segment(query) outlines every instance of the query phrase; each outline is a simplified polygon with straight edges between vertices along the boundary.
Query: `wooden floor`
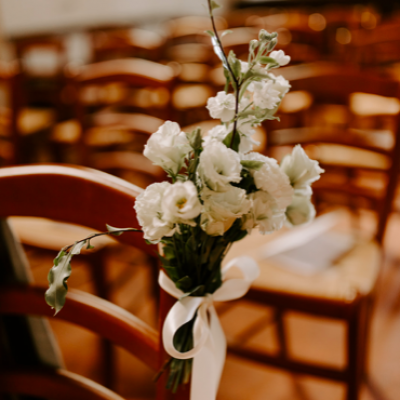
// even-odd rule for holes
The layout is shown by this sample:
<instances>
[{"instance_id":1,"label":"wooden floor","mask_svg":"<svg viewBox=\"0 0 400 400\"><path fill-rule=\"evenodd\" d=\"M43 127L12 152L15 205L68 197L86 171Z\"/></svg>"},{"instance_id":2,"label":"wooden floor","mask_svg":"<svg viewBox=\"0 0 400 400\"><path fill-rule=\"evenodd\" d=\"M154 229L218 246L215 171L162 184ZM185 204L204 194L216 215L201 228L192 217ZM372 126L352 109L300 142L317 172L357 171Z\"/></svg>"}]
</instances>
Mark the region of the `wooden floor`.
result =
<instances>
[{"instance_id":1,"label":"wooden floor","mask_svg":"<svg viewBox=\"0 0 400 400\"><path fill-rule=\"evenodd\" d=\"M400 215L392 215L385 245L385 261L379 286L379 294L376 304L371 334L369 371L372 380L387 400L400 400ZM303 376L295 376L279 370L246 362L232 356L228 355L217 400L305 400L341 400L344 395L344 388L339 384ZM310 359L339 366L344 364L344 328L340 323L313 318L294 313L288 316L286 321L291 331L290 352L294 357ZM124 248L116 248L111 251L115 257L108 270L111 279L118 288L114 301L155 326L155 307L152 298L151 273L143 264L143 258ZM57 336L68 369L81 373L101 382L102 378L101 343L90 332L53 320L51 324ZM152 382L153 373L124 351L117 349L117 377L115 390L128 399L149 399L155 394ZM270 310L252 306L243 302L221 316L223 326L229 339L238 334L243 323L263 315L266 322L265 327L253 341L251 345L263 347L265 351L274 352L276 348L273 326L268 323ZM68 285L86 290L94 291L90 270L85 264L83 256L74 260L73 272ZM34 271L35 280L46 285L46 275L52 264L52 255L46 254L31 250L28 254ZM374 398L368 390L364 387L361 400L369 400Z\"/></svg>"}]
</instances>

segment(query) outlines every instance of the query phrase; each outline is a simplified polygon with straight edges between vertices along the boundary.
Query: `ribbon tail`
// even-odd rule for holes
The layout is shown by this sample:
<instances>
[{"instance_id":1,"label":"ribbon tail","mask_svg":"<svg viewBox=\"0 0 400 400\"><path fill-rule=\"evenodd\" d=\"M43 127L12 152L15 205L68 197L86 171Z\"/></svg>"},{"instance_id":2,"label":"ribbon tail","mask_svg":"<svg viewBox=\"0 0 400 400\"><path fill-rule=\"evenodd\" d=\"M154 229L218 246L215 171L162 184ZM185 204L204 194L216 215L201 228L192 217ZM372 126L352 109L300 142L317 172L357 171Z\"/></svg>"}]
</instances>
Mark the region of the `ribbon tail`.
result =
<instances>
[{"instance_id":1,"label":"ribbon tail","mask_svg":"<svg viewBox=\"0 0 400 400\"><path fill-rule=\"evenodd\" d=\"M210 320L210 333L205 344L197 355L193 358L193 363L190 400L215 400L226 357L226 339L214 307L212 306L208 309Z\"/></svg>"}]
</instances>

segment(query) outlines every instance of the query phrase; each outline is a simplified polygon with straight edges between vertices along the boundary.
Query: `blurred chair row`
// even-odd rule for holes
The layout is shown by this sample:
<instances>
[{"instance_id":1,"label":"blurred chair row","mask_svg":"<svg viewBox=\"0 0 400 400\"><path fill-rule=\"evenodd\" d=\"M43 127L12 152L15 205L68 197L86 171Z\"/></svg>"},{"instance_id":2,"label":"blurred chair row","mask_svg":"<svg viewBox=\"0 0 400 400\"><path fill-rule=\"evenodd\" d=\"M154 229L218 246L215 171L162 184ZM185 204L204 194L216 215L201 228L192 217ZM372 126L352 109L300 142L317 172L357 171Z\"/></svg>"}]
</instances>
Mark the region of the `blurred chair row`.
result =
<instances>
[{"instance_id":1,"label":"blurred chair row","mask_svg":"<svg viewBox=\"0 0 400 400\"><path fill-rule=\"evenodd\" d=\"M261 258L262 273L247 297L248 301L277 309L272 322L263 318L246 326L245 320L240 326L242 331L231 342L230 351L244 358L286 369L299 374L309 374L346 383L348 400L358 399L360 386L366 376L369 325L381 265L382 245L397 183L399 166L399 109L400 89L399 82L354 69L328 64L312 64L285 68L284 75L292 83L292 96L305 102L294 112L281 112L281 126L270 122L265 126L268 137L268 152L279 158L295 144L301 143L312 156L318 159L327 171L315 186L316 205L321 210L327 210L334 206L346 206L356 222L353 227L359 227L355 247L332 268L313 277L302 277L277 268ZM5 186L1 193L7 193L1 202L4 215L39 215L64 221L81 223L100 230L104 221L119 226L127 226L127 219L114 220L109 209L118 210L119 206L103 206L118 204L118 199L108 201L101 195L102 202L80 205L79 187L63 186L62 182L52 186L49 198L54 206L46 208L41 196L47 197L47 192L39 185L34 185L33 194L24 192L23 178L11 186ZM332 368L326 366L327 360L319 360L321 364L302 363L291 354L285 317L291 310L346 322L348 342L344 365ZM277 328L279 351L272 354L251 345L253 338L270 325ZM253 256L268 238L251 235L248 240L233 247L230 257L248 252ZM19 198L28 201L33 211L5 211ZM11 175L5 182L12 182L11 177L19 171L34 176L36 167L24 167L24 169L3 169L5 176ZM370 231L370 218L365 209L373 211L376 228ZM133 213L131 198L129 209L121 211L124 218ZM120 120L121 114L108 111L103 114ZM375 101L372 114L364 102ZM66 210L70 207L74 211L70 219ZM46 209L44 216L35 208ZM84 220L77 219L80 214L85 214ZM67 199L66 208L60 206ZM95 218L96 225L92 225L91 218ZM56 207L59 213L49 211ZM100 72L95 77L102 80ZM220 309L223 319L224 307ZM17 196L19 189L24 193Z\"/></svg>"}]
</instances>

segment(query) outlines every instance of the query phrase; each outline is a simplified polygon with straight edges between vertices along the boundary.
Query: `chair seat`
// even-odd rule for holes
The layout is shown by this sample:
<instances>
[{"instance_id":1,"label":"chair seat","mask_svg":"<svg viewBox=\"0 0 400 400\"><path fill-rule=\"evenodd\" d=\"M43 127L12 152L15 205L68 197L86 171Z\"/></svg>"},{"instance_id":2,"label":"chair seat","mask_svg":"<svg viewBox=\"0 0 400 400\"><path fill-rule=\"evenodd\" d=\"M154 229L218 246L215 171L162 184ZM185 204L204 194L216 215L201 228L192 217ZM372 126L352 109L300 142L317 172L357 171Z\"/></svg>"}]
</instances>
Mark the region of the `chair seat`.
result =
<instances>
[{"instance_id":1,"label":"chair seat","mask_svg":"<svg viewBox=\"0 0 400 400\"><path fill-rule=\"evenodd\" d=\"M73 243L77 240L82 239L96 232L94 230L70 224L58 222L43 218L33 217L19 217L15 216L9 218L12 227L19 239L23 244L43 248L50 250L58 251L65 246ZM111 244L117 243L109 237L105 236L101 236L91 241L95 247L95 251Z\"/></svg>"},{"instance_id":2,"label":"chair seat","mask_svg":"<svg viewBox=\"0 0 400 400\"><path fill-rule=\"evenodd\" d=\"M326 298L341 301L348 301L354 299L356 293L367 294L373 289L377 278L381 259L381 252L377 242L365 240L358 241L351 250L342 257L332 266L310 276L300 275L283 268L277 261L271 259L265 260L261 255L261 249L263 245L283 234L281 232L268 235L262 235L256 230L243 240L234 244L226 257L226 261L238 256L247 255L252 257L258 262L261 272L259 277L253 284L254 288L308 296Z\"/></svg>"}]
</instances>

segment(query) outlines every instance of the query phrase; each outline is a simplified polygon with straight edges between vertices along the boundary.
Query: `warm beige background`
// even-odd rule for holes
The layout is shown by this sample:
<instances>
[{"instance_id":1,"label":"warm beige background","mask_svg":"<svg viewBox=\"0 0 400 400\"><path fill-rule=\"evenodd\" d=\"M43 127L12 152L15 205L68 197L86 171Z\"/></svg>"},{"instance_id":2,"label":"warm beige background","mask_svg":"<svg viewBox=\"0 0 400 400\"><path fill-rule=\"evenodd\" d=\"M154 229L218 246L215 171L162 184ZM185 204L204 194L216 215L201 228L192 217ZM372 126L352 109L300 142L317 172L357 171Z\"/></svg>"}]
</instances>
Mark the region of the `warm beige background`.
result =
<instances>
[{"instance_id":1,"label":"warm beige background","mask_svg":"<svg viewBox=\"0 0 400 400\"><path fill-rule=\"evenodd\" d=\"M166 18L178 15L206 14L206 0L0 0L0 17L1 31L7 35L17 35L54 30L73 29L92 25L108 23L142 23L150 24ZM228 4L230 0L220 0L220 4Z\"/></svg>"}]
</instances>

